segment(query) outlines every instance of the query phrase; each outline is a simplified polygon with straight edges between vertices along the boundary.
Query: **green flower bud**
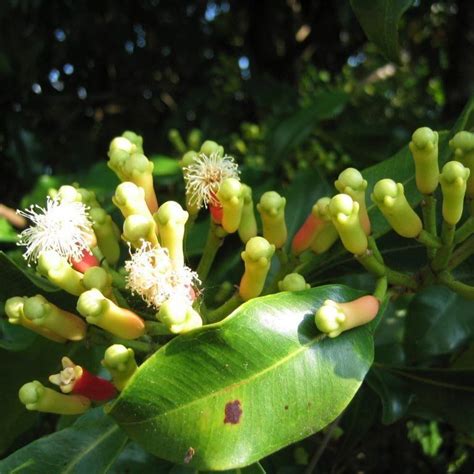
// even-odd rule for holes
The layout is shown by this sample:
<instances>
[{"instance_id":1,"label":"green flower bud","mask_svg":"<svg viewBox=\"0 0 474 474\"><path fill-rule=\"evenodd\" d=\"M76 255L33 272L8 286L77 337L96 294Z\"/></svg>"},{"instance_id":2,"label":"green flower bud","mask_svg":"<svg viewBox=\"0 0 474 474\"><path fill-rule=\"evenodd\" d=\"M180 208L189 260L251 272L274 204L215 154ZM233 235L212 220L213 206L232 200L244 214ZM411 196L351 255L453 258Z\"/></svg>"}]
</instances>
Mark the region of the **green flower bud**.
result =
<instances>
[{"instance_id":1,"label":"green flower bud","mask_svg":"<svg viewBox=\"0 0 474 474\"><path fill-rule=\"evenodd\" d=\"M171 298L161 305L158 313L157 314L157 319L168 327L171 333L177 334L188 332L202 326L202 318L192 307L189 303L177 298Z\"/></svg>"},{"instance_id":2,"label":"green flower bud","mask_svg":"<svg viewBox=\"0 0 474 474\"><path fill-rule=\"evenodd\" d=\"M200 152L208 156L213 155L211 154L216 153L223 158L224 154L224 148L217 143L213 141L209 140L205 140L207 141L204 141L202 145L201 144Z\"/></svg>"},{"instance_id":3,"label":"green flower bud","mask_svg":"<svg viewBox=\"0 0 474 474\"><path fill-rule=\"evenodd\" d=\"M236 178L226 178L221 184L217 193L217 197L223 209L222 220L221 224L225 231L229 233L233 233L237 231L239 227L242 215L244 201L242 187L241 183Z\"/></svg>"},{"instance_id":4,"label":"green flower bud","mask_svg":"<svg viewBox=\"0 0 474 474\"><path fill-rule=\"evenodd\" d=\"M462 131L457 133L449 143L454 152L455 159L461 162L464 166L470 170L470 175L467 184L467 196L472 199L474 199L474 133Z\"/></svg>"},{"instance_id":5,"label":"green flower bud","mask_svg":"<svg viewBox=\"0 0 474 474\"><path fill-rule=\"evenodd\" d=\"M245 265L245 270L240 283L239 292L241 298L245 301L260 295L264 287L266 277L270 268L272 257L275 251L275 245L271 244L264 238L256 236L250 239L247 243L245 249L241 254L242 259Z\"/></svg>"},{"instance_id":6,"label":"green flower bud","mask_svg":"<svg viewBox=\"0 0 474 474\"><path fill-rule=\"evenodd\" d=\"M371 231L371 226L367 210L365 193L367 186L367 181L363 178L361 173L356 168L348 168L341 172L338 179L335 182L335 188L341 193L349 195L354 201L358 202L359 206L359 216L361 224L367 236Z\"/></svg>"},{"instance_id":7,"label":"green flower bud","mask_svg":"<svg viewBox=\"0 0 474 474\"><path fill-rule=\"evenodd\" d=\"M334 225L338 233L345 248L350 252L356 255L361 255L367 250L368 242L367 237L362 227L359 217L359 204L346 194L338 194L332 198L329 204L329 211Z\"/></svg>"},{"instance_id":8,"label":"green flower bud","mask_svg":"<svg viewBox=\"0 0 474 474\"><path fill-rule=\"evenodd\" d=\"M184 238L185 226L189 216L188 212L184 211L180 204L174 201L168 201L162 204L153 217L158 227L158 231L162 245L167 248L171 259L175 268L182 268L184 264L183 243Z\"/></svg>"},{"instance_id":9,"label":"green flower bud","mask_svg":"<svg viewBox=\"0 0 474 474\"><path fill-rule=\"evenodd\" d=\"M138 368L135 358L133 349L124 346L120 344L114 344L105 350L104 358L101 363L111 374L114 385L119 391L123 390L130 379Z\"/></svg>"},{"instance_id":10,"label":"green flower bud","mask_svg":"<svg viewBox=\"0 0 474 474\"><path fill-rule=\"evenodd\" d=\"M201 130L195 128L190 131L188 135L187 140L189 147L193 150L197 150L200 148L202 141L202 134Z\"/></svg>"},{"instance_id":11,"label":"green flower bud","mask_svg":"<svg viewBox=\"0 0 474 474\"><path fill-rule=\"evenodd\" d=\"M402 184L389 179L381 179L375 185L371 197L373 201L378 207L381 212L388 221L393 229L401 236L409 238L415 238L421 233L423 225L420 218L411 207L406 198L404 192L404 188Z\"/></svg>"},{"instance_id":12,"label":"green flower bud","mask_svg":"<svg viewBox=\"0 0 474 474\"><path fill-rule=\"evenodd\" d=\"M145 334L145 327L144 320L131 311L120 307L105 297L98 289L92 289L83 293L79 298L77 304L77 309L80 314L85 317L88 323L95 325L119 337L126 339L135 339Z\"/></svg>"},{"instance_id":13,"label":"green flower bud","mask_svg":"<svg viewBox=\"0 0 474 474\"><path fill-rule=\"evenodd\" d=\"M91 289L95 288L108 297L112 297L112 277L103 267L89 267L84 274L83 279L83 283L86 289Z\"/></svg>"},{"instance_id":14,"label":"green flower bud","mask_svg":"<svg viewBox=\"0 0 474 474\"><path fill-rule=\"evenodd\" d=\"M261 217L263 226L263 234L266 240L278 248L282 248L287 240L287 229L285 219L285 211L286 199L282 197L276 192L272 191L268 191L263 194L257 207Z\"/></svg>"},{"instance_id":15,"label":"green flower bud","mask_svg":"<svg viewBox=\"0 0 474 474\"><path fill-rule=\"evenodd\" d=\"M63 185L58 189L58 193L57 194L59 197L61 202L82 202L82 196L76 188L72 186L68 185Z\"/></svg>"},{"instance_id":16,"label":"green flower bud","mask_svg":"<svg viewBox=\"0 0 474 474\"><path fill-rule=\"evenodd\" d=\"M312 213L321 223L317 228L311 243L311 250L317 254L321 254L325 252L336 242L339 237L338 231L332 222L331 215L329 211L329 203L331 202L331 198L327 197L323 197L316 202L312 209Z\"/></svg>"},{"instance_id":17,"label":"green flower bud","mask_svg":"<svg viewBox=\"0 0 474 474\"><path fill-rule=\"evenodd\" d=\"M138 153L133 153L123 165L123 173L127 181L129 181L142 188L145 193L145 201L149 209L153 214L158 208L158 203L155 192L153 182L153 171L154 165L145 155Z\"/></svg>"},{"instance_id":18,"label":"green flower bud","mask_svg":"<svg viewBox=\"0 0 474 474\"><path fill-rule=\"evenodd\" d=\"M168 133L168 137L170 141L175 148L178 153L183 153L185 152L187 148L180 133L177 129L170 129Z\"/></svg>"},{"instance_id":19,"label":"green flower bud","mask_svg":"<svg viewBox=\"0 0 474 474\"><path fill-rule=\"evenodd\" d=\"M115 265L118 261L120 257L120 246L117 238L120 236L120 232L110 215L108 215L102 208L92 208L89 212L92 223L93 229L97 239L97 243L102 253L107 261L110 265Z\"/></svg>"},{"instance_id":20,"label":"green flower bud","mask_svg":"<svg viewBox=\"0 0 474 474\"><path fill-rule=\"evenodd\" d=\"M342 332L367 323L374 319L378 312L380 304L378 300L373 295L368 296L364 296L353 301L345 303L338 303L332 300L326 300L322 306L315 312L315 322L317 327L320 331L326 333L330 338L338 337Z\"/></svg>"},{"instance_id":21,"label":"green flower bud","mask_svg":"<svg viewBox=\"0 0 474 474\"><path fill-rule=\"evenodd\" d=\"M126 130L128 131L126 131L122 133L122 137L123 137L129 140L136 148L136 152L141 153L143 153L143 140L142 136L139 135L132 131L131 131Z\"/></svg>"},{"instance_id":22,"label":"green flower bud","mask_svg":"<svg viewBox=\"0 0 474 474\"><path fill-rule=\"evenodd\" d=\"M19 398L22 404L24 404L27 410L64 415L78 415L87 411L91 403L89 399L80 395L66 395L43 386L40 382L36 380L25 384L19 389Z\"/></svg>"},{"instance_id":23,"label":"green flower bud","mask_svg":"<svg viewBox=\"0 0 474 474\"><path fill-rule=\"evenodd\" d=\"M81 294L85 289L82 282L83 275L72 268L66 258L62 257L54 251L45 251L40 254L37 265L37 271L59 287L63 289L69 293L77 296Z\"/></svg>"},{"instance_id":24,"label":"green flower bud","mask_svg":"<svg viewBox=\"0 0 474 474\"><path fill-rule=\"evenodd\" d=\"M145 217L151 217L150 211L145 201L145 193L143 188L137 186L131 182L124 182L117 186L114 197L111 198L113 202L120 210L125 218L134 214L139 214Z\"/></svg>"},{"instance_id":25,"label":"green flower bud","mask_svg":"<svg viewBox=\"0 0 474 474\"><path fill-rule=\"evenodd\" d=\"M116 175L120 181L126 181L126 177L123 169L126 163L130 156L130 152L120 149L116 149L108 152L109 159L107 165Z\"/></svg>"},{"instance_id":26,"label":"green flower bud","mask_svg":"<svg viewBox=\"0 0 474 474\"><path fill-rule=\"evenodd\" d=\"M150 216L137 215L129 215L124 221L122 238L127 241L135 248L140 248L145 240L146 241L150 242L153 246L158 245L158 239L156 233L156 225L154 220Z\"/></svg>"},{"instance_id":27,"label":"green flower bud","mask_svg":"<svg viewBox=\"0 0 474 474\"><path fill-rule=\"evenodd\" d=\"M254 211L254 205L252 197L252 189L248 186L242 183L242 191L243 203L242 214L238 230L239 237L243 243L247 243L249 239L256 236L258 231L257 228L257 224Z\"/></svg>"},{"instance_id":28,"label":"green flower bud","mask_svg":"<svg viewBox=\"0 0 474 474\"><path fill-rule=\"evenodd\" d=\"M307 284L303 276L297 273L290 273L285 276L284 279L278 282L278 286L280 291L300 291L311 288L309 284Z\"/></svg>"},{"instance_id":29,"label":"green flower bud","mask_svg":"<svg viewBox=\"0 0 474 474\"><path fill-rule=\"evenodd\" d=\"M412 136L412 140L409 144L409 148L413 156L415 164L415 174L417 187L420 192L425 195L433 193L436 189L438 185L439 179L438 150L438 133L433 131L427 127L423 127L417 129Z\"/></svg>"},{"instance_id":30,"label":"green flower bud","mask_svg":"<svg viewBox=\"0 0 474 474\"><path fill-rule=\"evenodd\" d=\"M184 154L183 154L182 158L180 162L180 167L183 168L187 167L192 164L197 157L198 153L194 151L189 151Z\"/></svg>"},{"instance_id":31,"label":"green flower bud","mask_svg":"<svg viewBox=\"0 0 474 474\"><path fill-rule=\"evenodd\" d=\"M8 318L9 323L16 325L20 325L38 334L55 342L62 343L66 342L67 339L57 334L45 327L39 326L24 316L24 302L28 299L25 297L13 297L6 300L5 305L5 312Z\"/></svg>"},{"instance_id":32,"label":"green flower bud","mask_svg":"<svg viewBox=\"0 0 474 474\"><path fill-rule=\"evenodd\" d=\"M63 338L74 341L83 340L86 334L87 327L83 320L77 316L61 309L46 300L41 294L25 299L23 306L23 310L24 316L30 320L34 325L45 328Z\"/></svg>"},{"instance_id":33,"label":"green flower bud","mask_svg":"<svg viewBox=\"0 0 474 474\"><path fill-rule=\"evenodd\" d=\"M117 150L124 151L129 154L134 153L137 151L136 146L127 137L121 136L119 137L115 137L111 142L109 146L109 153Z\"/></svg>"},{"instance_id":34,"label":"green flower bud","mask_svg":"<svg viewBox=\"0 0 474 474\"><path fill-rule=\"evenodd\" d=\"M469 169L463 166L460 162L454 161L450 161L444 165L440 178L443 197L443 204L442 211L444 220L451 225L456 225L462 217L464 200L465 192L466 194L467 183L470 173Z\"/></svg>"},{"instance_id":35,"label":"green flower bud","mask_svg":"<svg viewBox=\"0 0 474 474\"><path fill-rule=\"evenodd\" d=\"M101 207L94 192L85 188L77 188L77 192L81 195L82 204L83 203L91 209L91 210L95 208L100 208Z\"/></svg>"}]
</instances>

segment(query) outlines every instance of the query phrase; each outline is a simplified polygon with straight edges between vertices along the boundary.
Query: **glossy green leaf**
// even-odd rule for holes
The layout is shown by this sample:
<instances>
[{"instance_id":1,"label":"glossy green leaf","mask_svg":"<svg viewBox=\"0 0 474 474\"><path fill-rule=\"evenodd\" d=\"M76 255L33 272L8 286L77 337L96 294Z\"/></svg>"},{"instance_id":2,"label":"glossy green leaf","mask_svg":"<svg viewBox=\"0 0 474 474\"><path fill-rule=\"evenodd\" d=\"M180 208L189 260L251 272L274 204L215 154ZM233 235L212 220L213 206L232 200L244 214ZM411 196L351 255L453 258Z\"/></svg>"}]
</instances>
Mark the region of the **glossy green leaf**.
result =
<instances>
[{"instance_id":1,"label":"glossy green leaf","mask_svg":"<svg viewBox=\"0 0 474 474\"><path fill-rule=\"evenodd\" d=\"M36 474L53 473L57 474L88 473L106 473L126 443L127 437L110 417L104 415L102 407L90 411L77 420L71 427L41 438L20 449L2 461L0 461L0 472L19 472L27 474Z\"/></svg>"},{"instance_id":2,"label":"glossy green leaf","mask_svg":"<svg viewBox=\"0 0 474 474\"><path fill-rule=\"evenodd\" d=\"M154 155L149 158L154 163L153 175L159 177L164 176L179 175L181 172L181 168L177 159L162 155Z\"/></svg>"},{"instance_id":3,"label":"glossy green leaf","mask_svg":"<svg viewBox=\"0 0 474 474\"><path fill-rule=\"evenodd\" d=\"M15 243L17 239L17 232L12 226L5 218L1 217L0 218L0 243Z\"/></svg>"},{"instance_id":4,"label":"glossy green leaf","mask_svg":"<svg viewBox=\"0 0 474 474\"><path fill-rule=\"evenodd\" d=\"M474 415L472 411L472 403L474 395L474 371L472 367L468 369L419 369L400 367L377 366L372 372L368 380L381 397L384 408L384 415L397 415L392 418L385 417L383 421L392 422L407 414L415 415L430 419L439 419L451 424L458 428L471 434L474 434ZM373 371L377 378L379 385L374 384Z\"/></svg>"},{"instance_id":5,"label":"glossy green leaf","mask_svg":"<svg viewBox=\"0 0 474 474\"><path fill-rule=\"evenodd\" d=\"M455 351L470 341L474 341L474 327L473 306L472 302L465 299L443 286L434 286L425 289L418 293L409 305L406 323L406 349L412 357L418 360Z\"/></svg>"},{"instance_id":6,"label":"glossy green leaf","mask_svg":"<svg viewBox=\"0 0 474 474\"><path fill-rule=\"evenodd\" d=\"M365 326L349 331L334 339L329 339L316 330L313 317L315 310L328 298L340 301L353 300L362 294L344 286L332 285L294 293L281 293L248 301L222 322L179 336L158 351L142 365L110 411L129 436L155 455L196 469L223 470L248 465L281 448L321 429L337 417L356 393L373 360L373 341L371 327Z\"/></svg>"},{"instance_id":7,"label":"glossy green leaf","mask_svg":"<svg viewBox=\"0 0 474 474\"><path fill-rule=\"evenodd\" d=\"M350 0L353 9L363 29L370 41L376 44L387 58L392 61L399 62L398 28L399 22L404 12L413 4L413 0Z\"/></svg>"},{"instance_id":8,"label":"glossy green leaf","mask_svg":"<svg viewBox=\"0 0 474 474\"><path fill-rule=\"evenodd\" d=\"M314 131L315 127L320 121L330 119L335 117L342 112L349 99L348 95L339 91L324 91L315 95L313 105L300 109L292 115L278 124L270 133L268 139L267 156L270 161L279 162L287 157L291 150L300 144Z\"/></svg>"}]
</instances>

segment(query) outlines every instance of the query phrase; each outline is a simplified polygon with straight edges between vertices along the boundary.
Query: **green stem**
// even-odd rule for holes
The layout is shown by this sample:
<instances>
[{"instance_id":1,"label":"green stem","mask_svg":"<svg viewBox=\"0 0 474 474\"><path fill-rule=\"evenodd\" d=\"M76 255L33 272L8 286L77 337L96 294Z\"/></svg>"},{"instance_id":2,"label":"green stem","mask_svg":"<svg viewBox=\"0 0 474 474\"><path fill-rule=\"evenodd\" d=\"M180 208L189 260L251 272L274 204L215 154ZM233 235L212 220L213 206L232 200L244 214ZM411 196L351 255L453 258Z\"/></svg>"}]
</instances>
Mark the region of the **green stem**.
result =
<instances>
[{"instance_id":1,"label":"green stem","mask_svg":"<svg viewBox=\"0 0 474 474\"><path fill-rule=\"evenodd\" d=\"M439 281L455 292L469 300L474 300L474 286L469 285L458 281L454 279L452 275L448 272L445 272L439 275Z\"/></svg>"},{"instance_id":2,"label":"green stem","mask_svg":"<svg viewBox=\"0 0 474 474\"><path fill-rule=\"evenodd\" d=\"M450 258L452 253L454 239L455 233L455 226L449 224L445 221L443 221L442 236L443 245L437 252L435 257L432 262L432 267L435 272L445 269L448 264Z\"/></svg>"},{"instance_id":3,"label":"green stem","mask_svg":"<svg viewBox=\"0 0 474 474\"><path fill-rule=\"evenodd\" d=\"M474 237L471 237L460 245L457 249L453 252L452 257L446 269L450 271L457 267L474 253Z\"/></svg>"},{"instance_id":4,"label":"green stem","mask_svg":"<svg viewBox=\"0 0 474 474\"><path fill-rule=\"evenodd\" d=\"M424 229L428 232L435 237L437 236L436 215L436 198L432 195L424 195L422 207ZM427 249L428 257L430 260L434 258L436 251L433 247L428 247Z\"/></svg>"},{"instance_id":5,"label":"green stem","mask_svg":"<svg viewBox=\"0 0 474 474\"><path fill-rule=\"evenodd\" d=\"M383 264L383 258L377 246L375 238L371 235L368 238L368 247L372 252L378 261Z\"/></svg>"},{"instance_id":6,"label":"green stem","mask_svg":"<svg viewBox=\"0 0 474 474\"><path fill-rule=\"evenodd\" d=\"M145 324L146 330L148 334L148 335L153 336L164 335L168 335L172 334L167 326L162 323L154 321L146 321Z\"/></svg>"},{"instance_id":7,"label":"green stem","mask_svg":"<svg viewBox=\"0 0 474 474\"><path fill-rule=\"evenodd\" d=\"M419 242L426 246L426 247L434 249L438 249L442 247L442 240L423 229L420 233L416 239Z\"/></svg>"},{"instance_id":8,"label":"green stem","mask_svg":"<svg viewBox=\"0 0 474 474\"><path fill-rule=\"evenodd\" d=\"M244 302L237 291L233 296L222 305L214 310L210 312L206 315L206 319L208 323L214 323L222 320L227 316L239 306Z\"/></svg>"},{"instance_id":9,"label":"green stem","mask_svg":"<svg viewBox=\"0 0 474 474\"><path fill-rule=\"evenodd\" d=\"M460 244L474 233L474 217L469 217L463 225L456 231L454 239L454 243L456 244Z\"/></svg>"},{"instance_id":10,"label":"green stem","mask_svg":"<svg viewBox=\"0 0 474 474\"><path fill-rule=\"evenodd\" d=\"M137 340L133 340L123 339L112 335L100 329L96 328L89 328L89 338L92 343L99 345L105 345L120 344L133 349L138 352L147 353L153 352L156 348L156 346L150 342Z\"/></svg>"},{"instance_id":11,"label":"green stem","mask_svg":"<svg viewBox=\"0 0 474 474\"><path fill-rule=\"evenodd\" d=\"M415 289L419 286L416 280L413 276L399 272L390 269L382 263L381 264L372 253L368 253L356 257L359 262L371 273L378 277L386 276L389 283L393 285L407 287L405 288Z\"/></svg>"},{"instance_id":12,"label":"green stem","mask_svg":"<svg viewBox=\"0 0 474 474\"><path fill-rule=\"evenodd\" d=\"M382 276L377 279L375 288L373 294L373 296L377 298L380 302L381 303L383 302L386 296L388 285L388 281L386 276Z\"/></svg>"},{"instance_id":13,"label":"green stem","mask_svg":"<svg viewBox=\"0 0 474 474\"><path fill-rule=\"evenodd\" d=\"M211 221L211 222L207 239L203 253L201 259L197 268L197 272L200 279L203 283L205 281L208 275L215 257L219 248L221 246L225 236L226 235L222 228Z\"/></svg>"}]
</instances>

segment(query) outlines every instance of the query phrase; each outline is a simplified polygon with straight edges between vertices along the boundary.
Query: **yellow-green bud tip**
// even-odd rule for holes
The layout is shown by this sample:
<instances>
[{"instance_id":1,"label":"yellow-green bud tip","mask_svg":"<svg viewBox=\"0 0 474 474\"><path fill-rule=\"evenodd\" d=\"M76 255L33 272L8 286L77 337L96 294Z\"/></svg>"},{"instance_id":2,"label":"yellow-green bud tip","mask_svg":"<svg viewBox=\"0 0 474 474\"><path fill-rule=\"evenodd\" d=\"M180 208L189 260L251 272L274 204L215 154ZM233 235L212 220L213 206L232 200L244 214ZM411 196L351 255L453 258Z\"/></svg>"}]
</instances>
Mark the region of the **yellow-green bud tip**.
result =
<instances>
[{"instance_id":1,"label":"yellow-green bud tip","mask_svg":"<svg viewBox=\"0 0 474 474\"><path fill-rule=\"evenodd\" d=\"M33 405L37 403L41 397L44 392L45 388L39 381L36 380L25 384L20 388L18 395L21 402L23 404L28 408L28 405Z\"/></svg>"},{"instance_id":2,"label":"yellow-green bud tip","mask_svg":"<svg viewBox=\"0 0 474 474\"><path fill-rule=\"evenodd\" d=\"M277 216L283 209L286 203L286 199L274 191L269 191L264 193L261 197L258 207L259 211L267 214L271 216Z\"/></svg>"},{"instance_id":3,"label":"yellow-green bud tip","mask_svg":"<svg viewBox=\"0 0 474 474\"><path fill-rule=\"evenodd\" d=\"M392 198L397 198L399 194L399 187L396 182L390 179L382 179L377 182L374 187L372 196L375 202L387 204L389 203L385 202L387 197Z\"/></svg>"},{"instance_id":4,"label":"yellow-green bud tip","mask_svg":"<svg viewBox=\"0 0 474 474\"><path fill-rule=\"evenodd\" d=\"M127 348L123 345L119 344L115 344L109 347L108 347L104 354L103 364L105 367L119 371L123 371L127 369L127 365L128 365L130 361L134 361L134 352L132 348Z\"/></svg>"},{"instance_id":5,"label":"yellow-green bud tip","mask_svg":"<svg viewBox=\"0 0 474 474\"><path fill-rule=\"evenodd\" d=\"M222 146L215 142L210 140L206 140L201 146L200 152L203 153L208 156L213 155L211 154L216 153L220 156L224 156L224 150Z\"/></svg>"},{"instance_id":6,"label":"yellow-green bud tip","mask_svg":"<svg viewBox=\"0 0 474 474\"><path fill-rule=\"evenodd\" d=\"M24 303L27 298L21 297L13 297L6 300L4 309L10 323L14 324L18 324L23 312Z\"/></svg>"},{"instance_id":7,"label":"yellow-green bud tip","mask_svg":"<svg viewBox=\"0 0 474 474\"><path fill-rule=\"evenodd\" d=\"M461 182L466 181L470 174L470 170L457 161L450 161L444 165L440 178L445 184L454 184L460 180Z\"/></svg>"},{"instance_id":8,"label":"yellow-green bud tip","mask_svg":"<svg viewBox=\"0 0 474 474\"><path fill-rule=\"evenodd\" d=\"M227 178L222 182L220 186L217 194L220 200L227 201L239 195L242 189L242 185L238 179L232 178Z\"/></svg>"},{"instance_id":9,"label":"yellow-green bud tip","mask_svg":"<svg viewBox=\"0 0 474 474\"><path fill-rule=\"evenodd\" d=\"M263 258L270 260L273 255L275 250L275 246L269 243L264 237L257 236L250 239L247 243L243 254L245 254L245 258L253 261L257 261Z\"/></svg>"},{"instance_id":10,"label":"yellow-green bud tip","mask_svg":"<svg viewBox=\"0 0 474 474\"><path fill-rule=\"evenodd\" d=\"M318 309L315 314L315 322L318 329L322 332L326 333L330 337L337 337L343 330L343 326L346 320L346 316L337 303L331 300L326 300L323 305L323 306Z\"/></svg>"},{"instance_id":11,"label":"yellow-green bud tip","mask_svg":"<svg viewBox=\"0 0 474 474\"><path fill-rule=\"evenodd\" d=\"M367 182L362 175L357 169L353 168L348 168L341 172L338 178L335 182L335 186L337 190L341 193L346 193L348 188L355 192L360 191L364 191L367 186Z\"/></svg>"},{"instance_id":12,"label":"yellow-green bud tip","mask_svg":"<svg viewBox=\"0 0 474 474\"><path fill-rule=\"evenodd\" d=\"M161 205L158 210L153 216L157 221L159 225L166 225L170 221L184 225L187 220L189 215L188 212L184 211L181 205L174 201L167 201Z\"/></svg>"},{"instance_id":13,"label":"yellow-green bud tip","mask_svg":"<svg viewBox=\"0 0 474 474\"><path fill-rule=\"evenodd\" d=\"M88 268L84 274L83 278L83 282L84 286L88 289L96 288L100 290L108 289L111 286L112 278L109 274L104 268L95 266Z\"/></svg>"},{"instance_id":14,"label":"yellow-green bud tip","mask_svg":"<svg viewBox=\"0 0 474 474\"><path fill-rule=\"evenodd\" d=\"M92 317L99 316L103 312L104 308L104 303L106 303L106 299L100 291L96 289L92 289L82 293L78 299L76 307L79 313L84 317Z\"/></svg>"},{"instance_id":15,"label":"yellow-green bud tip","mask_svg":"<svg viewBox=\"0 0 474 474\"><path fill-rule=\"evenodd\" d=\"M307 284L303 276L297 273L290 273L284 277L284 279L278 282L278 286L281 291L301 291L310 288L310 284Z\"/></svg>"},{"instance_id":16,"label":"yellow-green bud tip","mask_svg":"<svg viewBox=\"0 0 474 474\"><path fill-rule=\"evenodd\" d=\"M49 305L47 301L42 295L37 295L26 299L24 302L23 310L26 317L31 320L43 318L47 313L48 305Z\"/></svg>"},{"instance_id":17,"label":"yellow-green bud tip","mask_svg":"<svg viewBox=\"0 0 474 474\"><path fill-rule=\"evenodd\" d=\"M414 132L412 136L412 146L414 146L420 150L427 149L431 149L435 147L437 143L438 139L438 134L429 128L427 127L421 127Z\"/></svg>"}]
</instances>

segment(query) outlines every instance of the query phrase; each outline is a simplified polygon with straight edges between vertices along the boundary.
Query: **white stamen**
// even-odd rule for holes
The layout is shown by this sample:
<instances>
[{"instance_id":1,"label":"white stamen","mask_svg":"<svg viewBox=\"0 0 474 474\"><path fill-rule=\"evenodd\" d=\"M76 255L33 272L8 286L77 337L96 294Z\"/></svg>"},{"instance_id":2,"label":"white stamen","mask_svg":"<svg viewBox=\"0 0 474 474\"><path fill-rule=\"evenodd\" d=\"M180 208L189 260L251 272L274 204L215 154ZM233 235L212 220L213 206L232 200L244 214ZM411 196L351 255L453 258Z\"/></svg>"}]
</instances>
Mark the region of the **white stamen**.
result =
<instances>
[{"instance_id":1,"label":"white stamen","mask_svg":"<svg viewBox=\"0 0 474 474\"><path fill-rule=\"evenodd\" d=\"M230 178L239 178L239 173L238 166L233 157L226 155L222 156L215 152L209 156L201 152L194 160L193 163L183 169L186 186L186 191L189 196L189 203L200 208L206 207L210 204L217 205L216 195L223 180Z\"/></svg>"},{"instance_id":2,"label":"white stamen","mask_svg":"<svg viewBox=\"0 0 474 474\"><path fill-rule=\"evenodd\" d=\"M197 274L188 267L184 266L179 269L174 269L167 249L162 247L153 247L148 241L143 241L142 247L140 248L131 255L131 259L125 262L127 288L129 288L133 294L138 294L148 305L157 309L166 301L172 297L177 297L182 300L188 301L191 304L194 298L194 289L200 282Z\"/></svg>"},{"instance_id":3,"label":"white stamen","mask_svg":"<svg viewBox=\"0 0 474 474\"><path fill-rule=\"evenodd\" d=\"M58 197L53 199L48 196L45 208L35 205L24 211L18 210L18 214L30 220L34 224L23 231L19 234L18 245L26 247L23 257L29 262L36 262L41 252L53 250L63 257L76 260L81 260L85 250L89 252L89 243L93 234L92 224L89 219L86 206L79 202L61 202Z\"/></svg>"}]
</instances>

